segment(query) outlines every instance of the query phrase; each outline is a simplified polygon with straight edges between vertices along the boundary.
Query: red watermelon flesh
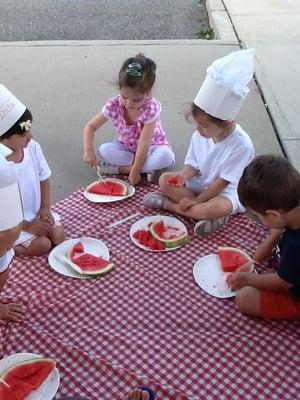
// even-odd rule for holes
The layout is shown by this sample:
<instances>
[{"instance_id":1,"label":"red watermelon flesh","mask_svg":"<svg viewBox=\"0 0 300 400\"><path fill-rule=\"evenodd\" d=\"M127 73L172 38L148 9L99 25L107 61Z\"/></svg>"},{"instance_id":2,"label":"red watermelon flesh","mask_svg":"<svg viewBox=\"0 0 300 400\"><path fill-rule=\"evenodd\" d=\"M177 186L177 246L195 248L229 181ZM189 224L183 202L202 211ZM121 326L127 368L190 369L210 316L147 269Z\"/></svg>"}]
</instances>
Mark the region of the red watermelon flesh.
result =
<instances>
[{"instance_id":1,"label":"red watermelon flesh","mask_svg":"<svg viewBox=\"0 0 300 400\"><path fill-rule=\"evenodd\" d=\"M17 364L7 370L0 378L0 400L24 400L28 395L39 387L47 378L55 368L56 364L54 360L46 358L38 358L25 361Z\"/></svg>"},{"instance_id":2,"label":"red watermelon flesh","mask_svg":"<svg viewBox=\"0 0 300 400\"><path fill-rule=\"evenodd\" d=\"M179 187L179 183L177 177L172 177L168 179L167 182L168 185Z\"/></svg>"},{"instance_id":3,"label":"red watermelon flesh","mask_svg":"<svg viewBox=\"0 0 300 400\"><path fill-rule=\"evenodd\" d=\"M84 253L84 247L82 243L81 242L77 242L79 243L76 243L73 247L72 251L75 253Z\"/></svg>"},{"instance_id":4,"label":"red watermelon flesh","mask_svg":"<svg viewBox=\"0 0 300 400\"><path fill-rule=\"evenodd\" d=\"M82 271L95 272L105 268L112 264L111 263L111 262L102 258L103 257L98 257L88 253L85 253L71 260L74 263L80 267Z\"/></svg>"},{"instance_id":5,"label":"red watermelon flesh","mask_svg":"<svg viewBox=\"0 0 300 400\"><path fill-rule=\"evenodd\" d=\"M153 250L163 250L166 248L165 244L160 242L152 236L149 230L144 229L140 229L136 231L135 231L133 235L134 238L142 245Z\"/></svg>"},{"instance_id":6,"label":"red watermelon flesh","mask_svg":"<svg viewBox=\"0 0 300 400\"><path fill-rule=\"evenodd\" d=\"M127 186L124 184L120 182L108 181L100 181L102 182L97 182L91 185L86 190L90 193L99 195L116 196L125 196L127 193Z\"/></svg>"},{"instance_id":7,"label":"red watermelon flesh","mask_svg":"<svg viewBox=\"0 0 300 400\"><path fill-rule=\"evenodd\" d=\"M251 257L246 253L242 250L237 248L231 247L219 247L218 249L220 261L221 262L222 270L225 272L235 272L241 267L245 264L251 261Z\"/></svg>"}]
</instances>

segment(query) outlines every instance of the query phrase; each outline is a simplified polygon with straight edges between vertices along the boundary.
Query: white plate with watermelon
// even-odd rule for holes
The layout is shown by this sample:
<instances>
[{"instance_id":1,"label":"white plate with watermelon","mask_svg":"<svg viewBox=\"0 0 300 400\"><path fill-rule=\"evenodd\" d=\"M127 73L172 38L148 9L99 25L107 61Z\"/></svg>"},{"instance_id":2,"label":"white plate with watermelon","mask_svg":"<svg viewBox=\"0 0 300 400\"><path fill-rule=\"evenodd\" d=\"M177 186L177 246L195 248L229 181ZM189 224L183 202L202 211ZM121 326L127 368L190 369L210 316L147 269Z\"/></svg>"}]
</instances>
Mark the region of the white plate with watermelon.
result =
<instances>
[{"instance_id":1,"label":"white plate with watermelon","mask_svg":"<svg viewBox=\"0 0 300 400\"><path fill-rule=\"evenodd\" d=\"M189 241L189 236L186 227L181 221L174 217L161 215L155 215L142 218L133 224L130 230L130 237L134 244L144 250L157 252L160 251L168 251L175 250L188 243Z\"/></svg>"},{"instance_id":2,"label":"white plate with watermelon","mask_svg":"<svg viewBox=\"0 0 300 400\"><path fill-rule=\"evenodd\" d=\"M193 270L194 279L201 288L212 296L220 298L229 298L235 296L235 292L231 291L226 281L227 278L230 273L236 272L240 269L249 272L254 272L254 263L249 255L240 249L232 247L218 247L218 254L212 254L199 258L195 264Z\"/></svg>"},{"instance_id":3,"label":"white plate with watermelon","mask_svg":"<svg viewBox=\"0 0 300 400\"><path fill-rule=\"evenodd\" d=\"M96 257L100 257L105 260L109 261L109 251L107 247L103 241L94 238L88 237L81 237L83 238L71 239L67 240L55 247L49 254L48 259L50 266L57 272L63 275L74 278L83 279L88 279L94 276L92 275L82 275L76 272L68 263L64 258L66 257L70 260L72 249L77 248L74 246L82 245L83 249L82 253L88 254ZM103 273L108 271L104 270L103 269ZM97 275L101 275L101 272L97 274ZM80 253L77 254L80 256Z\"/></svg>"},{"instance_id":4,"label":"white plate with watermelon","mask_svg":"<svg viewBox=\"0 0 300 400\"><path fill-rule=\"evenodd\" d=\"M126 199L134 195L135 191L135 187L122 180L114 178L108 178L103 181L96 181L87 186L84 192L84 195L89 201L97 203L107 203L119 201Z\"/></svg>"},{"instance_id":5,"label":"white plate with watermelon","mask_svg":"<svg viewBox=\"0 0 300 400\"><path fill-rule=\"evenodd\" d=\"M25 385L24 391L28 385L37 386L37 389L32 390L31 393L23 392L23 395L27 393L25 400L52 400L54 397L58 389L60 380L59 372L55 365L55 361L33 353L16 353L4 358L0 360L0 398L4 400L7 398L11 399L15 398L17 388L22 394L22 387L20 382L23 381ZM21 376L20 380L11 380L7 377L4 376L10 368L9 374L16 377ZM39 359L43 359L39 363L35 362ZM27 374L27 379L23 376ZM13 366L14 370L12 371Z\"/></svg>"}]
</instances>

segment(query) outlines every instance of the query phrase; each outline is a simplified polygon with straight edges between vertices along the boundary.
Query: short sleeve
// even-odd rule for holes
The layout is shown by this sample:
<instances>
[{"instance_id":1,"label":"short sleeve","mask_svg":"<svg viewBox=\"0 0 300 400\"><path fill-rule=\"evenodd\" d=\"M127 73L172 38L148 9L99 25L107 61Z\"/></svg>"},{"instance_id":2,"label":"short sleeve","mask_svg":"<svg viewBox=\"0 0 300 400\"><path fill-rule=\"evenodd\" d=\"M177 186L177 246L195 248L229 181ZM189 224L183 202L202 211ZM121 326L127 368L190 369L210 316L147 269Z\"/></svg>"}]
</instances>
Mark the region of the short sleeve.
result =
<instances>
[{"instance_id":1,"label":"short sleeve","mask_svg":"<svg viewBox=\"0 0 300 400\"><path fill-rule=\"evenodd\" d=\"M184 163L185 165L189 165L193 168L197 170L199 169L196 152L196 146L194 146L193 141L193 137L192 137L185 159Z\"/></svg>"},{"instance_id":2,"label":"short sleeve","mask_svg":"<svg viewBox=\"0 0 300 400\"><path fill-rule=\"evenodd\" d=\"M118 97L114 97L110 99L109 99L105 105L103 107L101 111L105 118L111 120L115 118L117 114L117 110L119 109L119 101Z\"/></svg>"},{"instance_id":3,"label":"short sleeve","mask_svg":"<svg viewBox=\"0 0 300 400\"><path fill-rule=\"evenodd\" d=\"M141 114L139 120L144 124L149 124L157 120L161 112L161 103L156 100L157 99L151 98L149 100L145 102L144 109Z\"/></svg>"},{"instance_id":4,"label":"short sleeve","mask_svg":"<svg viewBox=\"0 0 300 400\"><path fill-rule=\"evenodd\" d=\"M221 174L221 178L236 185L237 185L245 167L251 162L254 157L254 150L252 146L238 147L234 149L226 162L223 166Z\"/></svg>"},{"instance_id":5,"label":"short sleeve","mask_svg":"<svg viewBox=\"0 0 300 400\"><path fill-rule=\"evenodd\" d=\"M40 181L43 181L47 179L51 176L51 171L43 153L43 152L39 143L35 142L35 152L37 163L38 170L39 176Z\"/></svg>"}]
</instances>

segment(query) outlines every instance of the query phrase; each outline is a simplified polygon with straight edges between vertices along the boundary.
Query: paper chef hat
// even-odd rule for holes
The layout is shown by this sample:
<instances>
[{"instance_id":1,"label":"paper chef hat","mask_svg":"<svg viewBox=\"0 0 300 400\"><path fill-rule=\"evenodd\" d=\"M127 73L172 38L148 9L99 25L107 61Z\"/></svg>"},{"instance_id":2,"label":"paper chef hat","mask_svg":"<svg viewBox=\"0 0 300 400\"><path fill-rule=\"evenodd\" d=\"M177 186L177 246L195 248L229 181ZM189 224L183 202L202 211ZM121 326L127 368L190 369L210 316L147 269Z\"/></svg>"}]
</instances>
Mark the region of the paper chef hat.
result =
<instances>
[{"instance_id":1,"label":"paper chef hat","mask_svg":"<svg viewBox=\"0 0 300 400\"><path fill-rule=\"evenodd\" d=\"M7 161L3 156L0 156L0 231L4 231L14 227L20 223L23 219L23 212L18 183L17 179L12 163Z\"/></svg>"},{"instance_id":2,"label":"paper chef hat","mask_svg":"<svg viewBox=\"0 0 300 400\"><path fill-rule=\"evenodd\" d=\"M213 62L207 70L207 76L202 85L194 101L195 106L196 105L207 113L222 120L234 120L249 91L247 85L250 81L254 72L254 63L255 49L248 49L234 52Z\"/></svg>"},{"instance_id":3,"label":"paper chef hat","mask_svg":"<svg viewBox=\"0 0 300 400\"><path fill-rule=\"evenodd\" d=\"M0 87L0 136L7 132L7 130L11 128L22 115L25 112L26 108L5 86L1 84Z\"/></svg>"}]
</instances>

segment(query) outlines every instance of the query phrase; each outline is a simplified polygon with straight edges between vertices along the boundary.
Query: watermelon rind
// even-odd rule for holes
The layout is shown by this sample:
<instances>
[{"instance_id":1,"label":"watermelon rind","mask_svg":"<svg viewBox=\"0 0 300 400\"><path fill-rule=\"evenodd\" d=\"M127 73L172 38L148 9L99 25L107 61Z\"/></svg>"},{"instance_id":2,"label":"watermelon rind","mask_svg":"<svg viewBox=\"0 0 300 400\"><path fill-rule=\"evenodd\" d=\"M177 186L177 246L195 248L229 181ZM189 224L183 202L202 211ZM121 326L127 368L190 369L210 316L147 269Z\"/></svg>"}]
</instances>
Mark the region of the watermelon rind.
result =
<instances>
[{"instance_id":1,"label":"watermelon rind","mask_svg":"<svg viewBox=\"0 0 300 400\"><path fill-rule=\"evenodd\" d=\"M85 271L81 269L79 265L76 264L77 268L77 269L73 268L72 265L73 264L67 264L66 262L67 268L68 266L71 270L73 272L77 275L80 276L91 277L95 277L97 276L106 274L108 272L113 269L114 265L113 263L109 263L105 268L101 268L100 270L89 271ZM68 251L67 256L67 258L73 263L71 256L73 247ZM81 271L80 272L78 271L78 267Z\"/></svg>"},{"instance_id":2,"label":"watermelon rind","mask_svg":"<svg viewBox=\"0 0 300 400\"><path fill-rule=\"evenodd\" d=\"M107 178L103 180L106 182L111 182L119 184L121 187L122 185L123 190L122 194L118 195L119 196L127 196L128 192L128 186L124 183L119 180L116 180L111 178ZM90 192L91 187L99 183L99 180L93 182L89 185L86 187L86 191L89 192Z\"/></svg>"},{"instance_id":3,"label":"watermelon rind","mask_svg":"<svg viewBox=\"0 0 300 400\"><path fill-rule=\"evenodd\" d=\"M153 222L152 222L149 228L152 236L158 240L159 241L165 244L166 248L173 248L181 246L187 244L190 240L189 236L187 232L185 232L180 236L173 239L166 239L159 236L155 231L155 226L156 224L160 224L162 220L160 219Z\"/></svg>"},{"instance_id":4,"label":"watermelon rind","mask_svg":"<svg viewBox=\"0 0 300 400\"><path fill-rule=\"evenodd\" d=\"M229 251L239 253L245 257L248 261L248 262L252 261L252 260L251 256L241 249L236 247L226 246L219 246L218 248L218 252L224 252ZM253 264L253 268L254 270L254 266Z\"/></svg>"}]
</instances>

